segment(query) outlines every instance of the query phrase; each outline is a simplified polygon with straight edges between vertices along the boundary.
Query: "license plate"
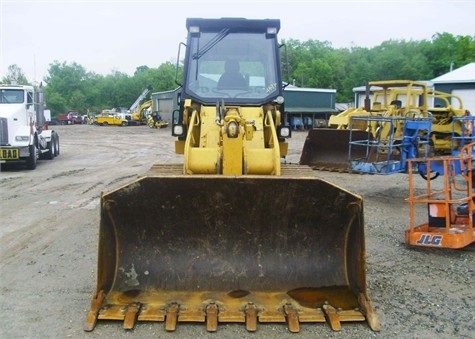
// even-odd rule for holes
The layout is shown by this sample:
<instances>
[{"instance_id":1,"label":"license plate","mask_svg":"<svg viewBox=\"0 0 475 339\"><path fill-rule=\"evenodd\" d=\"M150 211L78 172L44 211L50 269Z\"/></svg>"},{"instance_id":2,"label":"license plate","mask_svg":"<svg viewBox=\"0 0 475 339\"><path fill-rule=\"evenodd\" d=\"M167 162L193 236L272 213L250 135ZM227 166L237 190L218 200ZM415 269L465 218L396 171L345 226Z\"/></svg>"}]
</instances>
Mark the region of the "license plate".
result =
<instances>
[{"instance_id":1,"label":"license plate","mask_svg":"<svg viewBox=\"0 0 475 339\"><path fill-rule=\"evenodd\" d=\"M5 160L15 160L19 159L19 150L17 149L0 149L0 159Z\"/></svg>"}]
</instances>

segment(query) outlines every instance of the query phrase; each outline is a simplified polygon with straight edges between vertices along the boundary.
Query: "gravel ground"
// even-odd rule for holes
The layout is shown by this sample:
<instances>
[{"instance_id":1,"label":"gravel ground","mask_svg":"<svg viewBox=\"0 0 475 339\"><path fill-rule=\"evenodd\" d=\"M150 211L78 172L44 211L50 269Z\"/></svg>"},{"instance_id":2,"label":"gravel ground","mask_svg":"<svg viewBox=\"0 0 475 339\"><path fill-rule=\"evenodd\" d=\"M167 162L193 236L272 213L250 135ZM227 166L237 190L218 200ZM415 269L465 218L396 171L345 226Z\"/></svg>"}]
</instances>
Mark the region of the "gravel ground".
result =
<instances>
[{"instance_id":1,"label":"gravel ground","mask_svg":"<svg viewBox=\"0 0 475 339\"><path fill-rule=\"evenodd\" d=\"M372 332L365 323L343 323L341 332L333 332L327 324L302 324L300 334L289 333L285 324L260 324L256 333L248 333L242 324L220 324L217 333L208 333L203 324L179 324L176 333L166 333L162 323L138 323L133 331L124 331L119 322L100 322L92 333L82 331L91 296L95 289L99 215L99 199L101 192L115 189L148 170L153 163L180 163L183 158L174 154L170 129L154 130L147 127L107 127L77 125L73 126L54 126L60 135L61 155L52 161L40 161L35 171L18 168L2 168L0 175L1 206L0 251L0 333L2 338L267 338L430 338L475 338L475 244L460 250L409 248L404 243L404 231L408 226L408 206L404 200L408 193L408 183L406 174L376 176L314 171L316 175L364 197L368 292L381 324L381 333ZM306 132L293 132L287 162L298 163ZM424 185L421 178L417 185ZM425 219L424 213L417 217Z\"/></svg>"}]
</instances>

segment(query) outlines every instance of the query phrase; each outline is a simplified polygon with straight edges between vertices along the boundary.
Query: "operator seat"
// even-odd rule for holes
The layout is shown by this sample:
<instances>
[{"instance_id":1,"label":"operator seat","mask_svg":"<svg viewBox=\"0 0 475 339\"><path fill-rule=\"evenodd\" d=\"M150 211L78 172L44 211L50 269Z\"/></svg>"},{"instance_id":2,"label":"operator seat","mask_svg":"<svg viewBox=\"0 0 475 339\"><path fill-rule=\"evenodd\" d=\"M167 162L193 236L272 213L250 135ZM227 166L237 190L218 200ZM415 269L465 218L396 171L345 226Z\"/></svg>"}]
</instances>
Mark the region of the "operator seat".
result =
<instances>
[{"instance_id":1,"label":"operator seat","mask_svg":"<svg viewBox=\"0 0 475 339\"><path fill-rule=\"evenodd\" d=\"M396 106L397 109L400 109L402 106L402 101L400 100L394 100L389 104L392 105Z\"/></svg>"},{"instance_id":2,"label":"operator seat","mask_svg":"<svg viewBox=\"0 0 475 339\"><path fill-rule=\"evenodd\" d=\"M217 85L217 89L246 89L248 86L247 82L244 76L240 73L239 66L239 62L235 60L228 60L225 64L225 72L221 76L219 80Z\"/></svg>"}]
</instances>

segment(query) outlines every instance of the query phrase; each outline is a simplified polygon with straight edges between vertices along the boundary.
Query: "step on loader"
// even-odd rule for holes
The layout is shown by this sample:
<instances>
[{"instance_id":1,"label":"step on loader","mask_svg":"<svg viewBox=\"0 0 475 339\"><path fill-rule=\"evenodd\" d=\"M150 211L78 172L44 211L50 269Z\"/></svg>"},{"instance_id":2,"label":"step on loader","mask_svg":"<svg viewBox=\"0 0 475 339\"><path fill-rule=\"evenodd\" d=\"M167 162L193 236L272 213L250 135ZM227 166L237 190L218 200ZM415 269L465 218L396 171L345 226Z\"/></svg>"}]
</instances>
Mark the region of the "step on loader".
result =
<instances>
[{"instance_id":1,"label":"step on loader","mask_svg":"<svg viewBox=\"0 0 475 339\"><path fill-rule=\"evenodd\" d=\"M183 164L172 165L158 164L136 180L101 197L97 287L85 323L85 331L93 330L98 320L121 320L125 329L132 329L138 321L163 322L165 330L174 331L181 322L203 322L208 331L217 331L219 323L244 323L248 331L256 331L258 323L285 322L291 332L299 332L301 322L328 322L333 330L340 330L342 322L366 322L372 330L379 331L380 325L367 293L363 204L362 197L321 179L307 166L283 164L291 131L282 121L283 103L277 33L280 27L280 20L216 19L187 19L188 38L184 61L184 72L180 96L180 109L174 112L172 135L176 137L175 152L185 155ZM226 71L237 73L236 62L243 79L224 83L219 76ZM233 67L226 66L227 60L233 60ZM235 74L226 78L238 79L240 75Z\"/></svg>"}]
</instances>

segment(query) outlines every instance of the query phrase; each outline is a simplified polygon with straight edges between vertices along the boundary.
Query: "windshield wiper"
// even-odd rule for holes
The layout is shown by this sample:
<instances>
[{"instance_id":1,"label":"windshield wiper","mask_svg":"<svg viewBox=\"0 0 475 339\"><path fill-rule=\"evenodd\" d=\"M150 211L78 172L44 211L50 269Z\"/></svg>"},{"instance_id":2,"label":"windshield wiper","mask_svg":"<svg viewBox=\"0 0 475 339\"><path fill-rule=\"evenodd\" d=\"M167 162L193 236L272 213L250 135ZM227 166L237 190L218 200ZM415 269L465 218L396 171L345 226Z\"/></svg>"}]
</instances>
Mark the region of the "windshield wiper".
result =
<instances>
[{"instance_id":1,"label":"windshield wiper","mask_svg":"<svg viewBox=\"0 0 475 339\"><path fill-rule=\"evenodd\" d=\"M224 28L215 36L204 45L202 49L193 54L192 59L196 60L200 58L212 48L229 34L229 28Z\"/></svg>"}]
</instances>

